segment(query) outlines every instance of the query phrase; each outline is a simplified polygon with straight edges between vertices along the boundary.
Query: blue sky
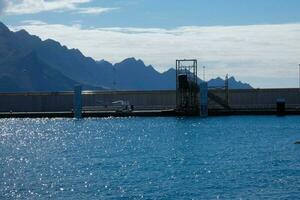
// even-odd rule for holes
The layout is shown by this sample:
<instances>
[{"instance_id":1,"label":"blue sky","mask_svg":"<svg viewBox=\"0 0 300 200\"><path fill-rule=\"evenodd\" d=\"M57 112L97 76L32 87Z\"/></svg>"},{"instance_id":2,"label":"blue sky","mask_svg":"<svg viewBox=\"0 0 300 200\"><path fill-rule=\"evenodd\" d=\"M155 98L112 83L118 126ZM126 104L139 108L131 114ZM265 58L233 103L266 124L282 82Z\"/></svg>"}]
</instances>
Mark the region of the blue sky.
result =
<instances>
[{"instance_id":1,"label":"blue sky","mask_svg":"<svg viewBox=\"0 0 300 200\"><path fill-rule=\"evenodd\" d=\"M105 59L114 63L129 57L136 57L144 60L146 64L152 64L158 71L164 71L173 66L176 59L183 58L198 58L200 65L207 66L207 77L212 78L218 76L224 77L228 73L239 79L250 83L255 87L298 87L298 65L300 61L300 0L187 0L183 1L169 0L0 0L0 20L14 30L25 29L31 33L37 35L43 39L52 38L71 48L78 48L86 55L98 60Z\"/></svg>"},{"instance_id":2,"label":"blue sky","mask_svg":"<svg viewBox=\"0 0 300 200\"><path fill-rule=\"evenodd\" d=\"M151 27L172 28L180 26L201 26L230 25L276 24L300 22L300 17L299 13L300 5L300 0L188 0L184 1L168 0L98 0L85 3L79 4L80 7L94 7L119 8L111 12L103 13L101 16L97 15L75 14L70 11L56 12L42 12L33 14L2 16L2 20L7 23L12 24L19 23L20 21L38 19L50 23L57 23L70 24L81 19L83 26L134 27Z\"/></svg>"}]
</instances>

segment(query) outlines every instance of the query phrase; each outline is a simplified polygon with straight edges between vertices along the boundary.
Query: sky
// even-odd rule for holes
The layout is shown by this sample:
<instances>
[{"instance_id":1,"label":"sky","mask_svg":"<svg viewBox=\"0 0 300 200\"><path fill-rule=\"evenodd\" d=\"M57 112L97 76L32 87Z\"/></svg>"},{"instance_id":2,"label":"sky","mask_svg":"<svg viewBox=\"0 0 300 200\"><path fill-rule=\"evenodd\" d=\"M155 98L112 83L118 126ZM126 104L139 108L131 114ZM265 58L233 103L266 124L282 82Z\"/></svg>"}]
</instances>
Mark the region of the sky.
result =
<instances>
[{"instance_id":1,"label":"sky","mask_svg":"<svg viewBox=\"0 0 300 200\"><path fill-rule=\"evenodd\" d=\"M146 64L151 65L161 72L173 67L176 59L193 58L198 59L199 67L206 66L206 78L223 77L227 74L248 83L257 88L286 87L299 87L300 39L300 0L159 0L0 0L0 20L13 30L25 29L30 33L45 39L52 38L69 47L79 49L86 55L98 60L104 59L113 63L119 62L128 57L135 57L143 60Z\"/></svg>"}]
</instances>

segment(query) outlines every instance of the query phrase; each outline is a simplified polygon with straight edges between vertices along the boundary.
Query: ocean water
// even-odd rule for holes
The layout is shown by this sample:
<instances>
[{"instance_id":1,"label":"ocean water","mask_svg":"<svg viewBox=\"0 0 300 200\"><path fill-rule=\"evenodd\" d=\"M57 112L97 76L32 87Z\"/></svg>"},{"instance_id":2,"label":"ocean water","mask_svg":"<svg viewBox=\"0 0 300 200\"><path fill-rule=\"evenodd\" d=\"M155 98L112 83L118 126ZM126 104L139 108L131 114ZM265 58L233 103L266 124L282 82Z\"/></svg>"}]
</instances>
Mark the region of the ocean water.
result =
<instances>
[{"instance_id":1,"label":"ocean water","mask_svg":"<svg viewBox=\"0 0 300 200\"><path fill-rule=\"evenodd\" d=\"M75 120L69 119L0 119L0 199L300 199L300 145L293 144L300 139L300 117L250 116L245 117L237 116L235 117L220 117L203 119L199 118L116 118Z\"/></svg>"}]
</instances>

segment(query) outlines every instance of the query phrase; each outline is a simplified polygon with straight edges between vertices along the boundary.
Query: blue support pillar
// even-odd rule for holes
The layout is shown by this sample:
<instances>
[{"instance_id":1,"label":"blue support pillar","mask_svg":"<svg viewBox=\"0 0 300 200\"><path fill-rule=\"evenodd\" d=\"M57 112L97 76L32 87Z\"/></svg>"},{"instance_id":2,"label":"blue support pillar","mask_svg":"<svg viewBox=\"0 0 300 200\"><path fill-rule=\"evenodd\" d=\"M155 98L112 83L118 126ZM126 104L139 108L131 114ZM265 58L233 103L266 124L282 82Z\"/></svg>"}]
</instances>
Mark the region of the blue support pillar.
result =
<instances>
[{"instance_id":1,"label":"blue support pillar","mask_svg":"<svg viewBox=\"0 0 300 200\"><path fill-rule=\"evenodd\" d=\"M208 115L208 86L207 82L204 82L200 83L200 116L203 117L207 117Z\"/></svg>"},{"instance_id":2,"label":"blue support pillar","mask_svg":"<svg viewBox=\"0 0 300 200\"><path fill-rule=\"evenodd\" d=\"M74 103L73 107L74 105L73 111L74 109L74 117L78 119L82 118L82 89L81 85L76 85L74 89Z\"/></svg>"}]
</instances>

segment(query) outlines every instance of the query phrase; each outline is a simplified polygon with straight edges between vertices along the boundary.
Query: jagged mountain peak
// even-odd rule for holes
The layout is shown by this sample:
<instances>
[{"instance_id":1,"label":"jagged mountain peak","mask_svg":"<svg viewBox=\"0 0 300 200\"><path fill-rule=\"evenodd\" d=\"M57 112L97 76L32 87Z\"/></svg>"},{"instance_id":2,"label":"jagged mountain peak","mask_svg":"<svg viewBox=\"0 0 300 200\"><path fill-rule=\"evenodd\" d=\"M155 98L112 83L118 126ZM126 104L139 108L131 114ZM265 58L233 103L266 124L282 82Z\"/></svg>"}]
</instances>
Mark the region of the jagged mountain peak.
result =
<instances>
[{"instance_id":1,"label":"jagged mountain peak","mask_svg":"<svg viewBox=\"0 0 300 200\"><path fill-rule=\"evenodd\" d=\"M120 62L135 62L138 60L134 57L129 57L131 58L127 58Z\"/></svg>"},{"instance_id":2,"label":"jagged mountain peak","mask_svg":"<svg viewBox=\"0 0 300 200\"><path fill-rule=\"evenodd\" d=\"M137 62L136 58L132 57L128 58L127 58L122 61L119 63L116 64L135 64Z\"/></svg>"},{"instance_id":3,"label":"jagged mountain peak","mask_svg":"<svg viewBox=\"0 0 300 200\"><path fill-rule=\"evenodd\" d=\"M112 67L113 65L113 64L103 59L95 62L98 62L96 63L102 66L107 66Z\"/></svg>"},{"instance_id":4,"label":"jagged mountain peak","mask_svg":"<svg viewBox=\"0 0 300 200\"><path fill-rule=\"evenodd\" d=\"M230 81L236 81L236 78L233 76L232 76L227 79Z\"/></svg>"},{"instance_id":5,"label":"jagged mountain peak","mask_svg":"<svg viewBox=\"0 0 300 200\"><path fill-rule=\"evenodd\" d=\"M58 47L58 48L63 46L59 43L59 42L52 39L47 39L43 41L44 43L50 45L54 47Z\"/></svg>"},{"instance_id":6,"label":"jagged mountain peak","mask_svg":"<svg viewBox=\"0 0 300 200\"><path fill-rule=\"evenodd\" d=\"M97 87L108 88L115 87L122 90L152 90L175 89L176 78L174 68L160 74L152 65L146 66L142 60L134 57L128 58L119 63L113 64L105 60L97 61L89 57L84 56L79 49L69 49L53 39L42 40L36 36L30 35L27 31L23 30L16 32L11 32L4 24L2 28L7 31L7 34L0 34L0 52L2 56L0 58L0 67L1 73L5 74L10 73L14 64L18 63L20 67L24 66L29 67L39 73L32 73L42 77L47 71L51 72L52 81L58 83L54 86L60 91L63 87L59 87L61 81L68 83L72 82L64 80L66 77L75 82L85 85L92 85ZM60 76L60 81L53 75L59 73L65 77ZM19 78L15 78L13 83L18 83ZM39 67L44 66L44 70L40 71ZM11 77L18 75L11 74ZM239 86L242 83L237 82ZM53 70L57 71L54 74Z\"/></svg>"},{"instance_id":7,"label":"jagged mountain peak","mask_svg":"<svg viewBox=\"0 0 300 200\"><path fill-rule=\"evenodd\" d=\"M125 59L119 63L117 63L114 65L118 68L124 68L124 67L129 69L141 71L141 70L145 70L149 71L150 70L154 72L158 73L152 65L146 65L143 60L134 58L135 57L133 57Z\"/></svg>"},{"instance_id":8,"label":"jagged mountain peak","mask_svg":"<svg viewBox=\"0 0 300 200\"><path fill-rule=\"evenodd\" d=\"M127 58L122 61L119 63L117 64L135 64L136 66L136 64L145 66L145 64L141 59L137 59L134 57L129 57L131 58Z\"/></svg>"},{"instance_id":9,"label":"jagged mountain peak","mask_svg":"<svg viewBox=\"0 0 300 200\"><path fill-rule=\"evenodd\" d=\"M15 32L15 34L20 35L26 35L26 36L30 35L25 29L21 29L21 30Z\"/></svg>"},{"instance_id":10,"label":"jagged mountain peak","mask_svg":"<svg viewBox=\"0 0 300 200\"><path fill-rule=\"evenodd\" d=\"M224 81L221 77L217 77L210 80L220 81Z\"/></svg>"},{"instance_id":11,"label":"jagged mountain peak","mask_svg":"<svg viewBox=\"0 0 300 200\"><path fill-rule=\"evenodd\" d=\"M242 81L237 81L235 77L233 76L231 76L228 80L229 88L234 89L250 89L252 88L251 85L250 85L246 83L240 82ZM212 79L208 82L209 87L224 87L225 85L225 80L219 77L216 77L218 78Z\"/></svg>"}]
</instances>

